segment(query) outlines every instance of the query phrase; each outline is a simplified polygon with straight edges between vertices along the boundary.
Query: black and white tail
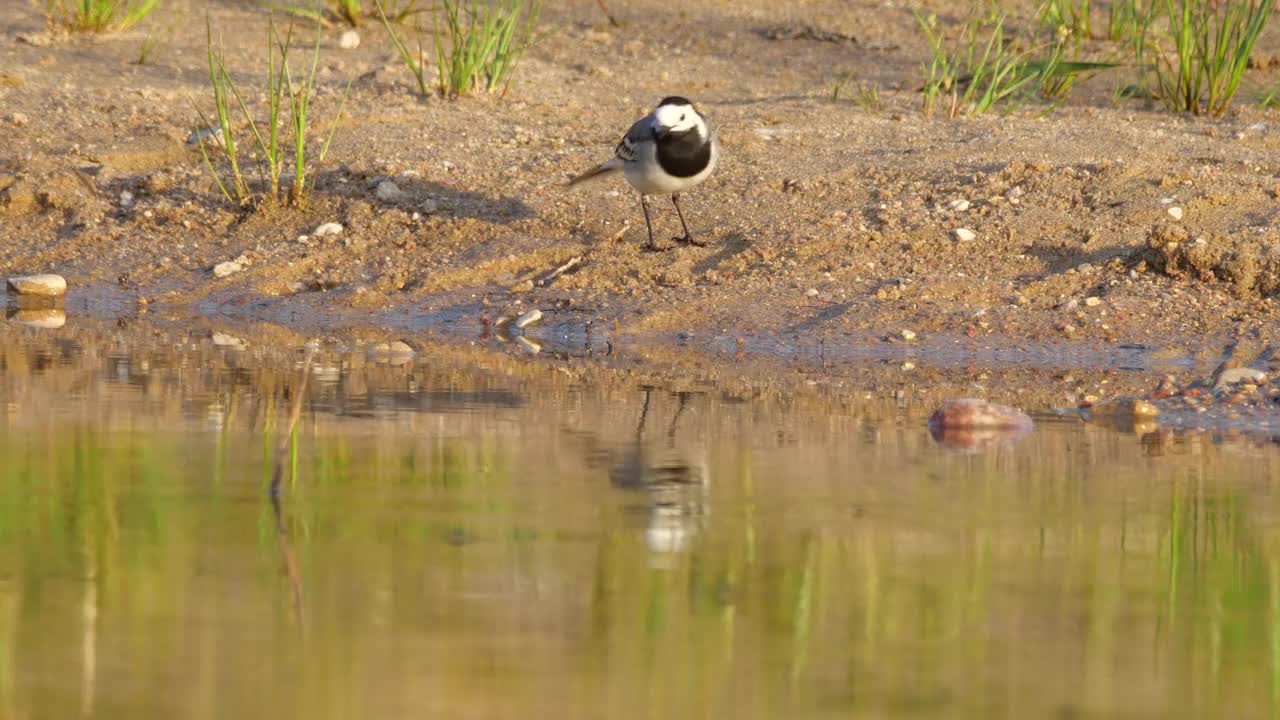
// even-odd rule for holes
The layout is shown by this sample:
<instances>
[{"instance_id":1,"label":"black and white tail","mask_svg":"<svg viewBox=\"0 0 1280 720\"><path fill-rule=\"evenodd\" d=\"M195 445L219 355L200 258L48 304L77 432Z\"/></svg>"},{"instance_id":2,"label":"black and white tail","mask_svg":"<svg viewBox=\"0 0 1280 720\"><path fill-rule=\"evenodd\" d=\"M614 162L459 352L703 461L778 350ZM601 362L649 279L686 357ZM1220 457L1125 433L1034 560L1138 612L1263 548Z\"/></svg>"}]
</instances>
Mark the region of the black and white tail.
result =
<instances>
[{"instance_id":1,"label":"black and white tail","mask_svg":"<svg viewBox=\"0 0 1280 720\"><path fill-rule=\"evenodd\" d=\"M622 169L623 165L623 160L615 157L581 174L569 181L568 185L573 186L593 179L600 178Z\"/></svg>"}]
</instances>

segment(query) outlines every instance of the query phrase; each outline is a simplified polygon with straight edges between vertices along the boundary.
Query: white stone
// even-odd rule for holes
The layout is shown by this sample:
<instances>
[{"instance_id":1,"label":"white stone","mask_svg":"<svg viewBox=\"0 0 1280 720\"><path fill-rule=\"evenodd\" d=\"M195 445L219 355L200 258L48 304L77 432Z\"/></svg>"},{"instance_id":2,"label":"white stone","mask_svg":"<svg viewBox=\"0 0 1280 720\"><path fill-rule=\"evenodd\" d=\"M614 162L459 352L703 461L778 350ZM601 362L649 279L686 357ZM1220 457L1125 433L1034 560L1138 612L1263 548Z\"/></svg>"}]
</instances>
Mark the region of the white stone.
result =
<instances>
[{"instance_id":1,"label":"white stone","mask_svg":"<svg viewBox=\"0 0 1280 720\"><path fill-rule=\"evenodd\" d=\"M819 292L816 288L811 288L806 291L805 296L811 298L819 296Z\"/></svg>"},{"instance_id":2,"label":"white stone","mask_svg":"<svg viewBox=\"0 0 1280 720\"><path fill-rule=\"evenodd\" d=\"M39 274L37 275L12 277L8 279L8 286L11 291L21 295L36 296L56 298L64 296L67 288L67 283L62 276L54 274Z\"/></svg>"},{"instance_id":3,"label":"white stone","mask_svg":"<svg viewBox=\"0 0 1280 720\"><path fill-rule=\"evenodd\" d=\"M312 234L315 237L324 237L336 235L342 233L344 228L341 224L334 222L329 222L321 225L315 229Z\"/></svg>"},{"instance_id":4,"label":"white stone","mask_svg":"<svg viewBox=\"0 0 1280 720\"><path fill-rule=\"evenodd\" d=\"M958 228L954 230L954 235L957 240L966 242L974 240L976 237L976 233L966 228Z\"/></svg>"},{"instance_id":5,"label":"white stone","mask_svg":"<svg viewBox=\"0 0 1280 720\"><path fill-rule=\"evenodd\" d=\"M1167 209L1168 214L1175 220L1181 220L1183 217L1183 209L1178 206L1172 206Z\"/></svg>"},{"instance_id":6,"label":"white stone","mask_svg":"<svg viewBox=\"0 0 1280 720\"><path fill-rule=\"evenodd\" d=\"M1214 390L1218 391L1228 386L1241 383L1263 384L1267 382L1267 375L1261 370L1245 367L1224 369L1219 375L1214 386Z\"/></svg>"},{"instance_id":7,"label":"white stone","mask_svg":"<svg viewBox=\"0 0 1280 720\"><path fill-rule=\"evenodd\" d=\"M542 312L538 309L534 308L519 316L515 322L515 326L520 329L537 322L542 318Z\"/></svg>"},{"instance_id":8,"label":"white stone","mask_svg":"<svg viewBox=\"0 0 1280 720\"><path fill-rule=\"evenodd\" d=\"M239 261L225 261L214 266L213 273L219 279L227 277L243 270L244 266Z\"/></svg>"},{"instance_id":9,"label":"white stone","mask_svg":"<svg viewBox=\"0 0 1280 720\"><path fill-rule=\"evenodd\" d=\"M965 199L954 199L949 204L949 208L954 211L959 212L963 212L969 209L971 205L969 201Z\"/></svg>"},{"instance_id":10,"label":"white stone","mask_svg":"<svg viewBox=\"0 0 1280 720\"><path fill-rule=\"evenodd\" d=\"M120 193L119 200L121 206L126 208L132 206L135 200L133 193L127 190L125 190Z\"/></svg>"},{"instance_id":11,"label":"white stone","mask_svg":"<svg viewBox=\"0 0 1280 720\"><path fill-rule=\"evenodd\" d=\"M1101 304L1102 301L1097 296L1091 296L1085 299L1085 305L1089 307L1095 307Z\"/></svg>"},{"instance_id":12,"label":"white stone","mask_svg":"<svg viewBox=\"0 0 1280 720\"><path fill-rule=\"evenodd\" d=\"M353 50L359 47L360 43L360 37L357 31L348 29L339 36L339 47L344 50Z\"/></svg>"},{"instance_id":13,"label":"white stone","mask_svg":"<svg viewBox=\"0 0 1280 720\"><path fill-rule=\"evenodd\" d=\"M916 337L916 333L908 329L903 329L900 334L902 339L906 341L913 341Z\"/></svg>"}]
</instances>

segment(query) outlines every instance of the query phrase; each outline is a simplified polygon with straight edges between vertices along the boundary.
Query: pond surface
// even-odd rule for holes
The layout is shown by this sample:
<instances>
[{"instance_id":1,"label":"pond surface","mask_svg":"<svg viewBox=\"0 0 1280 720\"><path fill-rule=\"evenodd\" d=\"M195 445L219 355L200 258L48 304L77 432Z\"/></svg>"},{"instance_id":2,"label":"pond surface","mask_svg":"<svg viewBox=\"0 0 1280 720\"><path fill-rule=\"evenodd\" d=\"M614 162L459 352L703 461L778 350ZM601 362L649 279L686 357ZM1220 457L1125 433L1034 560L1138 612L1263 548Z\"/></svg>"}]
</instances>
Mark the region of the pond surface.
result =
<instances>
[{"instance_id":1,"label":"pond surface","mask_svg":"<svg viewBox=\"0 0 1280 720\"><path fill-rule=\"evenodd\" d=\"M927 409L899 410L893 402L742 394L705 386L645 388L624 376L602 384L541 359L485 364L471 355L372 358L356 350L321 349L301 393L302 353L230 340L10 328L0 340L0 718L388 718L1263 717L1280 711L1280 453L1263 439L1116 431L1069 421L1042 420L1028 437L973 453L938 447L924 425ZM266 490L278 463L281 483L278 517ZM292 441L287 428L296 397L303 399Z\"/></svg>"}]
</instances>

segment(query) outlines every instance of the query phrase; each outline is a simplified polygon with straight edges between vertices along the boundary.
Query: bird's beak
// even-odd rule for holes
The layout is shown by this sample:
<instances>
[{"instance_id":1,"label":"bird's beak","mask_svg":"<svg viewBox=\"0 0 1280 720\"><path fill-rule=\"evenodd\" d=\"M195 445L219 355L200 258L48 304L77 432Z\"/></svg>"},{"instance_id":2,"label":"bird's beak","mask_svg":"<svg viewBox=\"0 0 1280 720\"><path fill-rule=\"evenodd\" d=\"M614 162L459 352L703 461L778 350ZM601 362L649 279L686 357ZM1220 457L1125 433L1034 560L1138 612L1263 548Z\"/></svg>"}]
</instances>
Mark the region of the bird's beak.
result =
<instances>
[{"instance_id":1,"label":"bird's beak","mask_svg":"<svg viewBox=\"0 0 1280 720\"><path fill-rule=\"evenodd\" d=\"M658 125L653 128L652 132L654 141L660 141L668 135L670 131L668 127Z\"/></svg>"}]
</instances>

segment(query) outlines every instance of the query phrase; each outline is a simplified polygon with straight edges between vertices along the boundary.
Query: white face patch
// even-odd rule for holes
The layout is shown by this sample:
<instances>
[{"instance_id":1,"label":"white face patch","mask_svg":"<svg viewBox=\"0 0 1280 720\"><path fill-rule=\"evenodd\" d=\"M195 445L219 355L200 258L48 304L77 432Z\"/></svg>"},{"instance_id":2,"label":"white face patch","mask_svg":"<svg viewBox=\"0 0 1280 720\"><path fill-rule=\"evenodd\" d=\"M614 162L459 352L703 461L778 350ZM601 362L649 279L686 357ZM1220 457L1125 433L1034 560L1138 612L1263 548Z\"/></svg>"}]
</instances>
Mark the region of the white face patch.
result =
<instances>
[{"instance_id":1,"label":"white face patch","mask_svg":"<svg viewBox=\"0 0 1280 720\"><path fill-rule=\"evenodd\" d=\"M662 105L655 112L655 120L661 126L672 132L682 132L692 130L700 125L700 119L698 115L690 105Z\"/></svg>"}]
</instances>

